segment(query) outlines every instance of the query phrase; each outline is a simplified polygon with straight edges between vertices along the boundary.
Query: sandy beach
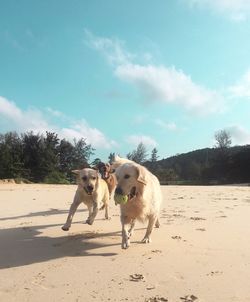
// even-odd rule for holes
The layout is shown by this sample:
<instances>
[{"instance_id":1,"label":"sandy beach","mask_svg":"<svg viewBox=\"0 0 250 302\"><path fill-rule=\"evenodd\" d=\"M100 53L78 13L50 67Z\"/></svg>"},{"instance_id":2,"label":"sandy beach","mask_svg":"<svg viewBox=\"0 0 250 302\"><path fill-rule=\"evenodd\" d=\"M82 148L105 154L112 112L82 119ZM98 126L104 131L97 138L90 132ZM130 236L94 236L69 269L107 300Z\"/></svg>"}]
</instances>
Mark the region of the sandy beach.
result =
<instances>
[{"instance_id":1,"label":"sandy beach","mask_svg":"<svg viewBox=\"0 0 250 302\"><path fill-rule=\"evenodd\" d=\"M146 225L138 223L129 250L121 250L121 227L119 217L119 209L112 200L110 207L111 221L104 220L104 212L99 212L96 220L92 226L84 224L87 214L85 206L80 206L75 216L70 231L64 232L60 229L66 219L76 186L50 185L29 185L1 184L0 189L0 243L0 301L152 301L187 302L194 301L217 302L250 302L250 187L218 186L205 187L167 186L162 187L164 200L160 216L161 228L154 230L151 244L141 244Z\"/></svg>"}]
</instances>

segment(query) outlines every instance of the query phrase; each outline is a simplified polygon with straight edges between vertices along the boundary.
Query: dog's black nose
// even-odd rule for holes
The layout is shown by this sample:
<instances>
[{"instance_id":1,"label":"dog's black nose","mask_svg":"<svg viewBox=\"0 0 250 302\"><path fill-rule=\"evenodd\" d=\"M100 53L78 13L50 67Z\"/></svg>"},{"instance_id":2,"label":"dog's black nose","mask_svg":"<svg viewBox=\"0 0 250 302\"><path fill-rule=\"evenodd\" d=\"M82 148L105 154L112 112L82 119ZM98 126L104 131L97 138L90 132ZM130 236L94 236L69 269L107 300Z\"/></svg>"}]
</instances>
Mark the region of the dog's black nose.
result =
<instances>
[{"instance_id":1,"label":"dog's black nose","mask_svg":"<svg viewBox=\"0 0 250 302\"><path fill-rule=\"evenodd\" d=\"M91 192L92 192L94 188L93 187L92 185L88 185L87 188L88 191Z\"/></svg>"},{"instance_id":2,"label":"dog's black nose","mask_svg":"<svg viewBox=\"0 0 250 302\"><path fill-rule=\"evenodd\" d=\"M123 195L123 192L121 188L119 187L117 187L115 191L115 194Z\"/></svg>"}]
</instances>

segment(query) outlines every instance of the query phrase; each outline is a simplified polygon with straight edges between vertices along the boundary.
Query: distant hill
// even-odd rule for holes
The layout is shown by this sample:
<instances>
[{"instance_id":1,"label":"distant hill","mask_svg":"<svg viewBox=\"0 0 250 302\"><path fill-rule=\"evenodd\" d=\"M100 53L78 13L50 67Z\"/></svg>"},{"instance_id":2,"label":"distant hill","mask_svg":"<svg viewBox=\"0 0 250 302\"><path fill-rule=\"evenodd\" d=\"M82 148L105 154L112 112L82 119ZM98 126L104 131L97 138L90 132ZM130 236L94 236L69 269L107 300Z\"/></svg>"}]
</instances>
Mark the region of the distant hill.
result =
<instances>
[{"instance_id":1,"label":"distant hill","mask_svg":"<svg viewBox=\"0 0 250 302\"><path fill-rule=\"evenodd\" d=\"M238 183L250 183L250 145L246 145L244 146L237 146L223 149L215 148L206 148L189 152L188 153L176 155L171 157L154 162L146 162L145 166L155 174L158 176L162 184L173 183L179 184L183 183L190 184L215 184Z\"/></svg>"}]
</instances>

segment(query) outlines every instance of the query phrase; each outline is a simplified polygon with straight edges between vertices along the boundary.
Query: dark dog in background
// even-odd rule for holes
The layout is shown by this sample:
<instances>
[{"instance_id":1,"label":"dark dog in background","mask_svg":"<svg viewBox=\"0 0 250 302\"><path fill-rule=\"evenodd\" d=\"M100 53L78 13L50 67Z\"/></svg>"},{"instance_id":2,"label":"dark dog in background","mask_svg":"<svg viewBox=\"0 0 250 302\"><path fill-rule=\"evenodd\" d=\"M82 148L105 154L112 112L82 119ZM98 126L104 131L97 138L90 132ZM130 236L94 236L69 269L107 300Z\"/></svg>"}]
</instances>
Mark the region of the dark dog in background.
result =
<instances>
[{"instance_id":1,"label":"dark dog in background","mask_svg":"<svg viewBox=\"0 0 250 302\"><path fill-rule=\"evenodd\" d=\"M106 181L108 188L110 196L111 198L111 195L113 192L115 188L117 183L114 173L112 173L112 169L110 164L108 163L100 162L96 167L101 175L102 179Z\"/></svg>"}]
</instances>

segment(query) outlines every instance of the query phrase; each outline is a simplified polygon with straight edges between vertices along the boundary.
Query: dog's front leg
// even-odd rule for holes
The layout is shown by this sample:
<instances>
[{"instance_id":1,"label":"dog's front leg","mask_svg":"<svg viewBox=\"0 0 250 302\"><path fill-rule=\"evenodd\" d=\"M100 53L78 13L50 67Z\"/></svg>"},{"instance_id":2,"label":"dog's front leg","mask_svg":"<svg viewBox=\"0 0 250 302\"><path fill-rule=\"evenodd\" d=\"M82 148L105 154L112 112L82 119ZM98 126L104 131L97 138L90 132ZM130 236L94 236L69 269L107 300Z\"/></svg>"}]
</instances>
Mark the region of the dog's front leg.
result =
<instances>
[{"instance_id":1,"label":"dog's front leg","mask_svg":"<svg viewBox=\"0 0 250 302\"><path fill-rule=\"evenodd\" d=\"M133 234L135 225L135 220L134 218L131 222L130 227L128 231L128 235L130 239Z\"/></svg>"},{"instance_id":2,"label":"dog's front leg","mask_svg":"<svg viewBox=\"0 0 250 302\"><path fill-rule=\"evenodd\" d=\"M154 224L156 223L157 217L154 215L150 215L148 218L148 225L145 236L144 237L142 241L144 243L150 243L151 241L151 236L150 238L153 228Z\"/></svg>"},{"instance_id":3,"label":"dog's front leg","mask_svg":"<svg viewBox=\"0 0 250 302\"><path fill-rule=\"evenodd\" d=\"M110 218L108 212L108 204L105 204L105 219L109 220Z\"/></svg>"},{"instance_id":4,"label":"dog's front leg","mask_svg":"<svg viewBox=\"0 0 250 302\"><path fill-rule=\"evenodd\" d=\"M75 213L78 207L81 202L80 195L79 197L78 193L77 191L74 197L73 203L71 204L68 216L66 222L62 227L62 230L67 231L68 231L71 226L72 220Z\"/></svg>"},{"instance_id":5,"label":"dog's front leg","mask_svg":"<svg viewBox=\"0 0 250 302\"><path fill-rule=\"evenodd\" d=\"M155 227L157 228L160 228L160 224L159 219L158 217L155 223Z\"/></svg>"},{"instance_id":6,"label":"dog's front leg","mask_svg":"<svg viewBox=\"0 0 250 302\"><path fill-rule=\"evenodd\" d=\"M92 212L88 218L86 222L90 225L92 225L97 214L99 209L98 206L99 205L98 202L94 201L93 204L93 210Z\"/></svg>"},{"instance_id":7,"label":"dog's front leg","mask_svg":"<svg viewBox=\"0 0 250 302\"><path fill-rule=\"evenodd\" d=\"M91 204L87 204L89 214L87 219L86 222L87 224L92 214L93 209L93 205Z\"/></svg>"},{"instance_id":8,"label":"dog's front leg","mask_svg":"<svg viewBox=\"0 0 250 302\"><path fill-rule=\"evenodd\" d=\"M126 220L127 220L125 216L124 218L122 215L121 219L122 227L122 247L123 249L127 249L130 245L129 234L128 228L129 230L129 225Z\"/></svg>"}]
</instances>

